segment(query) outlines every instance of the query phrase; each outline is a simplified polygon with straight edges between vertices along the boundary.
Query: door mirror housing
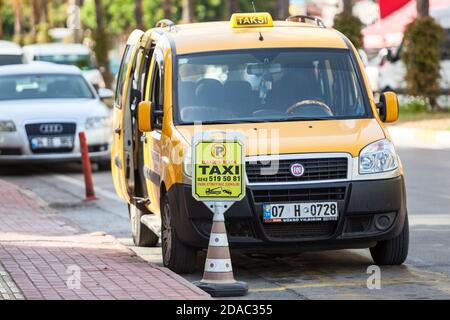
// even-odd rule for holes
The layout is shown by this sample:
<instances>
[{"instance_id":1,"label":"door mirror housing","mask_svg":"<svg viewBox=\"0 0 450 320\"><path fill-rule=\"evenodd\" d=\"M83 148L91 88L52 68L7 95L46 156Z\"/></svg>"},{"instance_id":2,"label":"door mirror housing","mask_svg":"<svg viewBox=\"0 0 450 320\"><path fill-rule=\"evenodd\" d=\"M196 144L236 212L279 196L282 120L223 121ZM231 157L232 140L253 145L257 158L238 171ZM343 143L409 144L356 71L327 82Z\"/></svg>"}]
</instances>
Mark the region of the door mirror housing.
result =
<instances>
[{"instance_id":1,"label":"door mirror housing","mask_svg":"<svg viewBox=\"0 0 450 320\"><path fill-rule=\"evenodd\" d=\"M152 103L149 101L143 101L139 103L138 108L138 126L140 131L144 133L147 132L151 132L153 129L152 122L153 124L152 117Z\"/></svg>"},{"instance_id":2,"label":"door mirror housing","mask_svg":"<svg viewBox=\"0 0 450 320\"><path fill-rule=\"evenodd\" d=\"M138 127L141 132L150 132L154 130L161 130L162 128L163 111L159 107L153 103L149 101L141 101L138 106Z\"/></svg>"},{"instance_id":3,"label":"door mirror housing","mask_svg":"<svg viewBox=\"0 0 450 320\"><path fill-rule=\"evenodd\" d=\"M97 90L100 98L102 100L112 99L114 94L112 90L105 88L100 88Z\"/></svg>"},{"instance_id":4,"label":"door mirror housing","mask_svg":"<svg viewBox=\"0 0 450 320\"><path fill-rule=\"evenodd\" d=\"M399 116L399 108L398 99L396 93L392 92L383 92L380 97L380 101L377 105L379 112L381 120L386 123L392 123L397 121Z\"/></svg>"}]
</instances>

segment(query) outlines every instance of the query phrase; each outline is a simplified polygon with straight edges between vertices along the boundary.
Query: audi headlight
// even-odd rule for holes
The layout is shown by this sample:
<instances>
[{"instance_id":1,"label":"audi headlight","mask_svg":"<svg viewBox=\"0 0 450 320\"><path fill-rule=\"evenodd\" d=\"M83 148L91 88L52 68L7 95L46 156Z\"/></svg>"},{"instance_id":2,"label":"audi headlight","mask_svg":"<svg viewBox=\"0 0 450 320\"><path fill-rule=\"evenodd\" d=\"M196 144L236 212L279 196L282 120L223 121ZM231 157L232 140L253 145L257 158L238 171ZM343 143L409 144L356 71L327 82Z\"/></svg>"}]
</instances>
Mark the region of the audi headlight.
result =
<instances>
[{"instance_id":1,"label":"audi headlight","mask_svg":"<svg viewBox=\"0 0 450 320\"><path fill-rule=\"evenodd\" d=\"M191 176L192 178L192 155L191 148L189 147L187 148L186 148L182 163L183 171L184 175L190 178Z\"/></svg>"},{"instance_id":2,"label":"audi headlight","mask_svg":"<svg viewBox=\"0 0 450 320\"><path fill-rule=\"evenodd\" d=\"M12 132L16 131L16 127L14 123L15 122L9 121L0 121L0 132Z\"/></svg>"},{"instance_id":3,"label":"audi headlight","mask_svg":"<svg viewBox=\"0 0 450 320\"><path fill-rule=\"evenodd\" d=\"M96 129L105 128L109 126L110 124L110 118L108 117L88 117L86 121L85 127L87 130L92 129Z\"/></svg>"},{"instance_id":4,"label":"audi headlight","mask_svg":"<svg viewBox=\"0 0 450 320\"><path fill-rule=\"evenodd\" d=\"M383 140L377 141L367 146L360 152L359 163L359 174L365 174L380 173L394 170L398 168L398 164L397 155L394 146L389 140L385 139Z\"/></svg>"}]
</instances>

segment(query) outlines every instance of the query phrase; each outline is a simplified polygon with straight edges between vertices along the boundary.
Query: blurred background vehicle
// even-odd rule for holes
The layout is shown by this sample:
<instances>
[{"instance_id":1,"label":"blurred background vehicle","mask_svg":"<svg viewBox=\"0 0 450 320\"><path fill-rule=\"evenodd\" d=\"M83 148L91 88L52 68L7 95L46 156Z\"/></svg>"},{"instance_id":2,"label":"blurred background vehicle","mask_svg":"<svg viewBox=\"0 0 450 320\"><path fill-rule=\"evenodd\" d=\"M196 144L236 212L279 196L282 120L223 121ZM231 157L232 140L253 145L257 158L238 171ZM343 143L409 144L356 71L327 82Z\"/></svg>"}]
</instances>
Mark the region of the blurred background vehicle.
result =
<instances>
[{"instance_id":1,"label":"blurred background vehicle","mask_svg":"<svg viewBox=\"0 0 450 320\"><path fill-rule=\"evenodd\" d=\"M110 165L111 119L111 112L101 100L102 96L111 97L111 91L106 89L99 90L100 95L86 80L79 69L73 66L65 66L48 63L32 63L19 66L15 65L0 67L0 163L71 161L80 160L80 150L78 138L78 133L82 131L86 132L91 161L98 163L101 169L108 169Z\"/></svg>"},{"instance_id":2,"label":"blurred background vehicle","mask_svg":"<svg viewBox=\"0 0 450 320\"><path fill-rule=\"evenodd\" d=\"M24 57L26 62L39 61L51 62L56 64L73 65L81 69L82 73L91 84L98 88L105 88L105 82L96 62L95 58L91 50L86 46L82 44L58 43L49 43L47 44L38 44L28 45L23 47Z\"/></svg>"},{"instance_id":3,"label":"blurred background vehicle","mask_svg":"<svg viewBox=\"0 0 450 320\"><path fill-rule=\"evenodd\" d=\"M389 91L404 92L406 88L406 82L404 81L406 72L405 66L401 59L404 46L403 41L400 46L392 48L381 50L379 55L377 57L376 62L379 62L379 72L378 83L376 87L376 91ZM445 30L445 39L441 49L441 72L440 87L443 91L450 90L450 23Z\"/></svg>"},{"instance_id":4,"label":"blurred background vehicle","mask_svg":"<svg viewBox=\"0 0 450 320\"><path fill-rule=\"evenodd\" d=\"M21 47L13 42L8 41L0 40L0 66L14 64L19 64L23 63L23 52Z\"/></svg>"}]
</instances>

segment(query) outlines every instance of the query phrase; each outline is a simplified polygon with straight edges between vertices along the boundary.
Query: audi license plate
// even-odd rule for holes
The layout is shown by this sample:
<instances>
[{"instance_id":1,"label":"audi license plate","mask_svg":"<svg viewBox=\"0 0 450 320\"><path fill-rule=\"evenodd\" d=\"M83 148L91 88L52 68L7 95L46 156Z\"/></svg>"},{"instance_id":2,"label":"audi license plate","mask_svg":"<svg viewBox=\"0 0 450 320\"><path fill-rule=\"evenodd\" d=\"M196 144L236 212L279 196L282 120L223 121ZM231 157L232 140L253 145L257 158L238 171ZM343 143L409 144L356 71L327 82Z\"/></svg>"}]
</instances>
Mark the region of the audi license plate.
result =
<instances>
[{"instance_id":1,"label":"audi license plate","mask_svg":"<svg viewBox=\"0 0 450 320\"><path fill-rule=\"evenodd\" d=\"M73 148L74 144L74 140L73 137L69 136L53 136L49 137L33 137L31 140L31 147L33 150L42 149L69 149Z\"/></svg>"},{"instance_id":2,"label":"audi license plate","mask_svg":"<svg viewBox=\"0 0 450 320\"><path fill-rule=\"evenodd\" d=\"M323 221L333 221L338 220L339 213L338 212L338 206L337 202L314 202L310 203L290 203L264 204L263 209L264 223L287 222L300 222Z\"/></svg>"}]
</instances>

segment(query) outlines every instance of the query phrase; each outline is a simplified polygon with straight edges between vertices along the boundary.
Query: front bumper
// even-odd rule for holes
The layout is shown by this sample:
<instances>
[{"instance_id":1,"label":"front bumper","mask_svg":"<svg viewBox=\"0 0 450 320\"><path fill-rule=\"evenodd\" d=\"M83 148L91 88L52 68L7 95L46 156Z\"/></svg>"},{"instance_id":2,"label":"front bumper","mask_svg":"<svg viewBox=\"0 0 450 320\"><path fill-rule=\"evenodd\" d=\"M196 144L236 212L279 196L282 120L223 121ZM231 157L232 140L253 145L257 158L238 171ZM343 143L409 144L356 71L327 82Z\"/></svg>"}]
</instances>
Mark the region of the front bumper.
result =
<instances>
[{"instance_id":1,"label":"front bumper","mask_svg":"<svg viewBox=\"0 0 450 320\"><path fill-rule=\"evenodd\" d=\"M248 187L246 197L232 206L225 214L230 246L238 248L261 249L268 250L272 248L278 250L324 250L346 248L367 248L375 245L377 241L390 239L396 236L401 232L406 214L406 197L403 175L396 178L381 180L358 181L312 184L257 186ZM202 248L207 247L212 217L212 213L201 203L192 198L190 185L176 184L168 192L169 199L178 238L187 245ZM337 201L340 215L338 221L314 223L310 222L296 223L263 223L262 203L275 203L267 199L272 195L282 196L283 202ZM380 229L378 221L381 216L387 217L391 220L388 226Z\"/></svg>"}]
</instances>

